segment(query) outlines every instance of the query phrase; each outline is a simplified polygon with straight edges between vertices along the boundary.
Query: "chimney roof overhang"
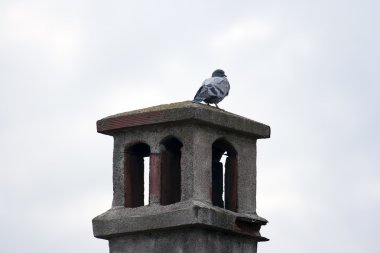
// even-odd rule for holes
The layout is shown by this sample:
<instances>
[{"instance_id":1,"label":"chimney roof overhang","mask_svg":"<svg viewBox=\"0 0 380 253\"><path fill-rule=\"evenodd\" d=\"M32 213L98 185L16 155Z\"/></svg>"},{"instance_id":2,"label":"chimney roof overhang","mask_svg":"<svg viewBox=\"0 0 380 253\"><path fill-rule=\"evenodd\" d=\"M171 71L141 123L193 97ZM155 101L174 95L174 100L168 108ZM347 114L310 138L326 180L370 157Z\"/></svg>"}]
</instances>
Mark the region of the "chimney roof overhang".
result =
<instances>
[{"instance_id":1,"label":"chimney roof overhang","mask_svg":"<svg viewBox=\"0 0 380 253\"><path fill-rule=\"evenodd\" d=\"M203 104L193 103L191 100L182 102L160 105L122 113L110 116L97 121L97 131L102 134L113 135L113 133L124 129L141 126L180 122L194 122L224 129L240 132L254 137L258 139L270 137L270 128L269 126L253 120L210 106Z\"/></svg>"}]
</instances>

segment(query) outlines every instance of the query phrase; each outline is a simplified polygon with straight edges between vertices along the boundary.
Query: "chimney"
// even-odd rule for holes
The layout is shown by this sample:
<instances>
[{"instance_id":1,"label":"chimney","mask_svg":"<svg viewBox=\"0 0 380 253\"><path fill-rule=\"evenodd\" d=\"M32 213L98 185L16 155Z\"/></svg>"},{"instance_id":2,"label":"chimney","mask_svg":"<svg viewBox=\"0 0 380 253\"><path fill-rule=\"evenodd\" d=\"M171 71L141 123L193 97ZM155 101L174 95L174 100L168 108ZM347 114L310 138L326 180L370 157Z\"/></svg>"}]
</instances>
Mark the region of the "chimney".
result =
<instances>
[{"instance_id":1,"label":"chimney","mask_svg":"<svg viewBox=\"0 0 380 253\"><path fill-rule=\"evenodd\" d=\"M110 253L142 252L146 253L161 252L170 253L257 252L257 242L269 240L260 234L260 228L268 222L256 214L256 139L270 138L270 126L206 105L187 102L161 105L106 117L97 122L97 132L114 137L113 163L113 200L111 209L93 219L93 229L95 237L109 240ZM144 186L144 176L149 179L149 187L146 181ZM143 201L149 197L149 204Z\"/></svg>"}]
</instances>

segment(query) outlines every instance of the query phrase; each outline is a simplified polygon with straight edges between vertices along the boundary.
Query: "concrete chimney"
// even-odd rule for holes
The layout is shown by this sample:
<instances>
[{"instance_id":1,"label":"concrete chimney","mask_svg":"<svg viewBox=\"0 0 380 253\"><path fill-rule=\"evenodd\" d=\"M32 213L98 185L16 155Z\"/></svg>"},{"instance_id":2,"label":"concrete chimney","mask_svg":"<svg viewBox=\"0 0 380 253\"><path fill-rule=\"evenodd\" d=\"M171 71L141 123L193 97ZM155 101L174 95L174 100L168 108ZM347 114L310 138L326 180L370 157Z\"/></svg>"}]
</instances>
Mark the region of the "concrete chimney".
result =
<instances>
[{"instance_id":1,"label":"concrete chimney","mask_svg":"<svg viewBox=\"0 0 380 253\"><path fill-rule=\"evenodd\" d=\"M257 252L257 242L269 240L260 234L260 228L268 222L256 214L256 139L270 138L270 127L261 123L210 106L188 102L172 103L119 114L107 117L97 122L97 132L114 137L113 163L113 200L111 209L93 219L93 229L95 237L109 240L110 253L143 253L163 252L168 253ZM144 185L144 172L149 174L149 193ZM149 204L144 202L144 196L149 194Z\"/></svg>"}]
</instances>

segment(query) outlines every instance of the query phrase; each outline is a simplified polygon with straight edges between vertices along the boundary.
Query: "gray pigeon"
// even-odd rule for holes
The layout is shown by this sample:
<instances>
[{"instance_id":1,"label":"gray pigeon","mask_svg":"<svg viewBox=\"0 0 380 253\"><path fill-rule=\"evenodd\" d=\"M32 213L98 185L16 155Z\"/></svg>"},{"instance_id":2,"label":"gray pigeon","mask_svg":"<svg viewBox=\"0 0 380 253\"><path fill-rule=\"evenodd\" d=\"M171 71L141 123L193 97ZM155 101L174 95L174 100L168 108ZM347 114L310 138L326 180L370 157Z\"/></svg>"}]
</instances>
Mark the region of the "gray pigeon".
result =
<instances>
[{"instance_id":1,"label":"gray pigeon","mask_svg":"<svg viewBox=\"0 0 380 253\"><path fill-rule=\"evenodd\" d=\"M216 107L219 108L217 104L223 100L229 93L230 85L227 79L224 70L218 69L212 73L212 77L205 80L202 85L197 92L193 100L193 102L199 103L203 101L209 105L211 103L215 104Z\"/></svg>"}]
</instances>

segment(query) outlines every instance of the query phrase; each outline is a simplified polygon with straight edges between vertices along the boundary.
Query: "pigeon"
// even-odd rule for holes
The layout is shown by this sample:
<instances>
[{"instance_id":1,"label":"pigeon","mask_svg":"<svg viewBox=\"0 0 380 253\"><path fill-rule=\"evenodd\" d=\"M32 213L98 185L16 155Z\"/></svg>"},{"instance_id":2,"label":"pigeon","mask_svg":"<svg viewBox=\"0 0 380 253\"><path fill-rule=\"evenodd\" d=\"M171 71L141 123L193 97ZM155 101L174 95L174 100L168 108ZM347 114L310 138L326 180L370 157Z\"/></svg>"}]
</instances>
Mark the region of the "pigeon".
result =
<instances>
[{"instance_id":1,"label":"pigeon","mask_svg":"<svg viewBox=\"0 0 380 253\"><path fill-rule=\"evenodd\" d=\"M204 81L194 97L193 102L197 103L201 103L203 101L209 105L210 103L215 104L216 107L219 108L217 104L223 100L229 93L230 85L227 79L224 71L220 69L216 69L212 74L212 78L208 78Z\"/></svg>"}]
</instances>

